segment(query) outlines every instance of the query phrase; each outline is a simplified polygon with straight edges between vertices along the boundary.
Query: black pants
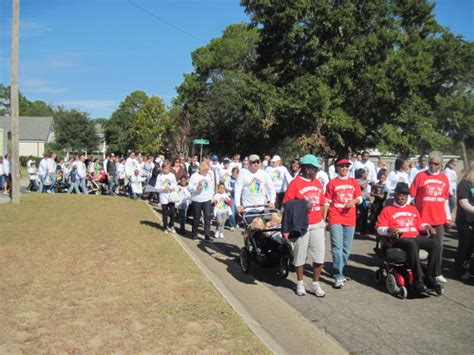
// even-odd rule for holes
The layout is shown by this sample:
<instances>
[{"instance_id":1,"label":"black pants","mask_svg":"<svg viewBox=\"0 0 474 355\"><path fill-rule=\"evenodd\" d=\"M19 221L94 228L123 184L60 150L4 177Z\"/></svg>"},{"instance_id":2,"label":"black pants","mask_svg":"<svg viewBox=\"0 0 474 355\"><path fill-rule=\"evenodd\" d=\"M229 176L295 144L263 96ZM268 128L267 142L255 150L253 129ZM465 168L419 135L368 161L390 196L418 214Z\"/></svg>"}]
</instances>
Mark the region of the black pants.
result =
<instances>
[{"instance_id":1,"label":"black pants","mask_svg":"<svg viewBox=\"0 0 474 355\"><path fill-rule=\"evenodd\" d=\"M426 250L429 254L428 261L428 271L427 269L428 276L433 277L438 276L437 272L441 267L441 260L439 250L439 243L435 240L422 235L415 238L402 238L395 241L393 245L394 247L402 249L407 253L407 262L414 274L414 278L422 278L424 275L420 264L419 253L420 249Z\"/></svg>"},{"instance_id":2,"label":"black pants","mask_svg":"<svg viewBox=\"0 0 474 355\"><path fill-rule=\"evenodd\" d=\"M474 250L474 224L465 224L457 223L458 237L458 246L455 259L455 273L461 274L465 272L464 265L464 261L470 261L472 253ZM474 263L471 263L469 272L474 274Z\"/></svg>"},{"instance_id":3,"label":"black pants","mask_svg":"<svg viewBox=\"0 0 474 355\"><path fill-rule=\"evenodd\" d=\"M283 209L282 208L282 203L285 193L283 192L278 192L280 193L276 193L275 208L279 210Z\"/></svg>"},{"instance_id":4,"label":"black pants","mask_svg":"<svg viewBox=\"0 0 474 355\"><path fill-rule=\"evenodd\" d=\"M368 222L368 218L369 206L367 201L364 201L364 202L358 205L357 206L357 215L356 228L359 234L363 235L367 234Z\"/></svg>"},{"instance_id":5,"label":"black pants","mask_svg":"<svg viewBox=\"0 0 474 355\"><path fill-rule=\"evenodd\" d=\"M204 202L198 202L194 201L192 202L193 214L192 237L197 239L198 233L198 229L199 223L201 216L201 210L204 217L204 230L205 238L208 239L211 237L210 229L211 217L211 200Z\"/></svg>"},{"instance_id":6,"label":"black pants","mask_svg":"<svg viewBox=\"0 0 474 355\"><path fill-rule=\"evenodd\" d=\"M174 225L175 204L175 203L162 204L163 220L163 225L165 229L168 228L172 228Z\"/></svg>"}]
</instances>

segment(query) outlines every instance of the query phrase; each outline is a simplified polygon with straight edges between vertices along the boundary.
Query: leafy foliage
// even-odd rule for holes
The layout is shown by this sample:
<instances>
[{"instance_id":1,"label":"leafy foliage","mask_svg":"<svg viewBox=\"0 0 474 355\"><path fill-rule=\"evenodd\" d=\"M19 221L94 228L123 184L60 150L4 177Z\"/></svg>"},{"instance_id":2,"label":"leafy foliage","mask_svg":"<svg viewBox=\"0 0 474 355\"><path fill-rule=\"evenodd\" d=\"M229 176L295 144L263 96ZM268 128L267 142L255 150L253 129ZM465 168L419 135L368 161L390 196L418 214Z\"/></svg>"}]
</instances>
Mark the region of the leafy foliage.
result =
<instances>
[{"instance_id":1,"label":"leafy foliage","mask_svg":"<svg viewBox=\"0 0 474 355\"><path fill-rule=\"evenodd\" d=\"M99 141L96 131L94 121L89 118L87 114L78 110L64 110L63 108L59 107L54 117L54 122L55 142L57 149L68 149L74 151L96 151Z\"/></svg>"}]
</instances>

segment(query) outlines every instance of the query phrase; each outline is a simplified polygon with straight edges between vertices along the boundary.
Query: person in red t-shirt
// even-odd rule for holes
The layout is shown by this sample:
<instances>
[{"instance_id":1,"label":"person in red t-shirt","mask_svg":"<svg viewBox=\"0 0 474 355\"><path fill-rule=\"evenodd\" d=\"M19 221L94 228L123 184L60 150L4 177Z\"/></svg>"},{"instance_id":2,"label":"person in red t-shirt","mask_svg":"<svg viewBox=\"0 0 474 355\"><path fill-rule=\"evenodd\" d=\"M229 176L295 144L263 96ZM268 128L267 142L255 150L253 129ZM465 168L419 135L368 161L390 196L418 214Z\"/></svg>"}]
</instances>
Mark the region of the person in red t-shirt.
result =
<instances>
[{"instance_id":1,"label":"person in red t-shirt","mask_svg":"<svg viewBox=\"0 0 474 355\"><path fill-rule=\"evenodd\" d=\"M443 157L441 153L435 151L430 153L428 160L429 169L418 173L415 178L410 188L410 193L415 199L415 205L419 212L423 221L436 228L436 233L433 238L440 246L440 259L442 259L443 247L443 239L445 227L449 228L452 224L449 206L449 190L450 184L448 179L444 173L439 170L443 161ZM446 282L446 279L442 276L441 263L436 272L438 282Z\"/></svg>"},{"instance_id":2,"label":"person in red t-shirt","mask_svg":"<svg viewBox=\"0 0 474 355\"><path fill-rule=\"evenodd\" d=\"M383 208L377 220L377 233L382 236L387 236L391 238L388 242L390 247L399 248L407 252L407 262L413 272L414 278L413 288L419 293L427 291L426 285L433 289L438 289L442 286L436 281L436 271L441 263L439 251L440 245L434 240L426 236L421 236L419 232L430 235L434 235L436 230L427 223L422 223L422 219L417 209L413 206L408 204L409 186L405 183L401 182L396 185L394 203ZM420 263L419 254L419 249L423 249L429 252L427 275L425 279L423 271Z\"/></svg>"},{"instance_id":3,"label":"person in red t-shirt","mask_svg":"<svg viewBox=\"0 0 474 355\"><path fill-rule=\"evenodd\" d=\"M342 288L348 279L344 276L343 271L351 252L356 222L356 205L362 203L361 189L357 181L353 178L349 177L350 162L345 159L338 159L335 164L338 175L328 183L325 196L326 200L326 208L330 209L328 215L331 240L333 263L335 281L334 288Z\"/></svg>"},{"instance_id":4,"label":"person in red t-shirt","mask_svg":"<svg viewBox=\"0 0 474 355\"><path fill-rule=\"evenodd\" d=\"M325 252L325 227L326 209L324 208L325 200L321 183L316 177L317 171L321 168L318 160L314 155L308 154L301 158L301 174L295 177L289 185L283 199L283 206L289 201L296 199L303 199L307 200L310 208L308 216L309 222L308 231L302 236L297 239L294 244L294 256L293 263L296 269L297 279L296 295L303 296L306 292L303 280L304 268L309 248L313 261L313 281L308 290L318 297L324 297L325 293L319 282L320 275L324 264Z\"/></svg>"}]
</instances>

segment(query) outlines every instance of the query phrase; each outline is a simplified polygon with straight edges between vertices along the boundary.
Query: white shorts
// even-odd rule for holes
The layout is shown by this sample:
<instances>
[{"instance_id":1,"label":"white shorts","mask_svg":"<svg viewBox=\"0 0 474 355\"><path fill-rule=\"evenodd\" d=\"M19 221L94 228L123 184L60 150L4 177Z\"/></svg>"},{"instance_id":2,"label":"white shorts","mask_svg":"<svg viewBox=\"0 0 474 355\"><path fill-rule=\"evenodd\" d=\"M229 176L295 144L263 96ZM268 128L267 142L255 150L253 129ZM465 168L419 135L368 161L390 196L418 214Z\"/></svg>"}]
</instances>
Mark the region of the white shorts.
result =
<instances>
[{"instance_id":1,"label":"white shorts","mask_svg":"<svg viewBox=\"0 0 474 355\"><path fill-rule=\"evenodd\" d=\"M294 256L293 263L295 267L303 266L306 262L308 254L308 248L311 255L314 263L319 264L324 264L325 254L325 230L326 224L324 221L318 222L320 223L310 225L306 234L301 237L297 238L294 244Z\"/></svg>"}]
</instances>

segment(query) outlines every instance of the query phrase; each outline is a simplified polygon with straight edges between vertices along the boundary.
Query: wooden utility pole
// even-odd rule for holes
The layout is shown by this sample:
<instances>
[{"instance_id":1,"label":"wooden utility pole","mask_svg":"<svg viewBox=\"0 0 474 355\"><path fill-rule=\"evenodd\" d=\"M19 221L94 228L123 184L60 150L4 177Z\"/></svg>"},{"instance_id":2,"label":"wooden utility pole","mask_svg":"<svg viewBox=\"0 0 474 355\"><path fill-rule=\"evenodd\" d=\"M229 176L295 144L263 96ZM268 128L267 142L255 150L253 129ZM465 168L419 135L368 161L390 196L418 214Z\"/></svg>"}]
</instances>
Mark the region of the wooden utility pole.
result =
<instances>
[{"instance_id":1,"label":"wooden utility pole","mask_svg":"<svg viewBox=\"0 0 474 355\"><path fill-rule=\"evenodd\" d=\"M12 166L11 177L12 175L11 200L14 203L20 203L20 172L19 149L19 103L18 80L18 64L19 42L19 0L12 0L12 48L11 73L11 132L12 142L11 146L12 150L11 158Z\"/></svg>"}]
</instances>

